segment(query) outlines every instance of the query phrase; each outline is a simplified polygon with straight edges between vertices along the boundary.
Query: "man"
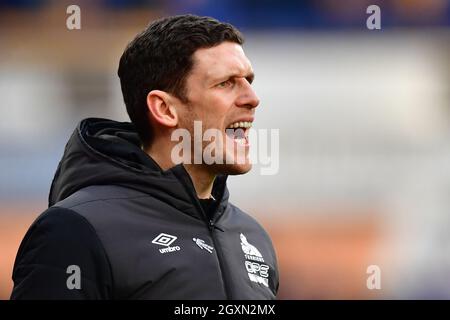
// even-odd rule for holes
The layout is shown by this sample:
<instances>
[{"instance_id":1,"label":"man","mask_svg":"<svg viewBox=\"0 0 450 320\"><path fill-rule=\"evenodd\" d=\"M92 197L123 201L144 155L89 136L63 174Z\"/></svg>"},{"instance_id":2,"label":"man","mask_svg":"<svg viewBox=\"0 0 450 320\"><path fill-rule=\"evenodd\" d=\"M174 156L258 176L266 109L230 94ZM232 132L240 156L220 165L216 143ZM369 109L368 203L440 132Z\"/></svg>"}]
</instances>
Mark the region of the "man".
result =
<instances>
[{"instance_id":1,"label":"man","mask_svg":"<svg viewBox=\"0 0 450 320\"><path fill-rule=\"evenodd\" d=\"M161 19L151 24L129 44L121 58L118 72L126 107L132 123L122 123L104 119L91 118L81 121L67 144L51 186L48 209L33 223L22 242L14 266L12 299L275 299L278 289L278 271L275 253L269 236L255 220L230 203L226 182L227 175L243 174L250 170L248 134L259 101L251 85L254 77L252 66L242 50L243 37L234 27L211 18L185 15ZM212 157L229 161L194 161L208 146L203 140L199 149L194 147L195 131L199 123L203 132L215 129L217 142ZM175 151L180 145L180 139L172 139L180 132L189 133L188 147L182 150L181 163ZM246 161L238 161L240 155Z\"/></svg>"}]
</instances>

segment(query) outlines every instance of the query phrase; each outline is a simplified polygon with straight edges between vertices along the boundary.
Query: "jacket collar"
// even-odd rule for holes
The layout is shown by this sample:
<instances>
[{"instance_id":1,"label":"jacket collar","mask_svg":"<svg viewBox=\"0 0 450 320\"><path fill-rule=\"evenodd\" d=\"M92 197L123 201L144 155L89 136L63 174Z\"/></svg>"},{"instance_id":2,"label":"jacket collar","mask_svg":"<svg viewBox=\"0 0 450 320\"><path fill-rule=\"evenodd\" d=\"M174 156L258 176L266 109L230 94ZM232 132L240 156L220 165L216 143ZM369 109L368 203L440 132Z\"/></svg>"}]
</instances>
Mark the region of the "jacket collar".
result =
<instances>
[{"instance_id":1,"label":"jacket collar","mask_svg":"<svg viewBox=\"0 0 450 320\"><path fill-rule=\"evenodd\" d=\"M141 148L141 142L132 123L98 118L89 118L81 121L67 143L63 154L53 179L49 195L49 207L66 198L80 189L93 185L117 185L126 187L146 193L189 215L203 219L205 216L199 202L190 176L182 164L177 165L165 171L149 156ZM211 195L219 202L217 212L223 212L228 203L229 193L226 185L227 175L216 177Z\"/></svg>"}]
</instances>

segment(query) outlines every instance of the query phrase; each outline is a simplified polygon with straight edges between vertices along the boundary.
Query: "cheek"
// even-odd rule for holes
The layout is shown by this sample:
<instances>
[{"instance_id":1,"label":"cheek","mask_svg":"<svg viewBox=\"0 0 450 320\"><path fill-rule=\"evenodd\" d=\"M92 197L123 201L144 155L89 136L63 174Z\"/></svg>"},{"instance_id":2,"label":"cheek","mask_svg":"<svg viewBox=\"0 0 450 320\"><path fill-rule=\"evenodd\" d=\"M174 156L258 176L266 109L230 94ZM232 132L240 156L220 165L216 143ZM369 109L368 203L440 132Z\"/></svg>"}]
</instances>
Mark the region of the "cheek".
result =
<instances>
[{"instance_id":1,"label":"cheek","mask_svg":"<svg viewBox=\"0 0 450 320\"><path fill-rule=\"evenodd\" d=\"M184 128L189 130L189 131L193 130L194 120L198 119L197 118L197 117L194 110L188 109L190 110L183 111L178 113L179 119L179 124L180 128Z\"/></svg>"},{"instance_id":2,"label":"cheek","mask_svg":"<svg viewBox=\"0 0 450 320\"><path fill-rule=\"evenodd\" d=\"M213 128L222 129L228 124L225 123L229 113L232 109L232 100L227 96L223 94L216 93L214 94L205 94L202 96L197 96L201 99L195 99L197 100L194 108L194 112L197 116L196 117L197 120L202 120L204 128Z\"/></svg>"},{"instance_id":3,"label":"cheek","mask_svg":"<svg viewBox=\"0 0 450 320\"><path fill-rule=\"evenodd\" d=\"M222 130L222 129L224 125L224 117L221 115L216 114L218 113L212 113L210 114L205 116L204 121L203 119L205 129L213 128L215 129Z\"/></svg>"},{"instance_id":4,"label":"cheek","mask_svg":"<svg viewBox=\"0 0 450 320\"><path fill-rule=\"evenodd\" d=\"M215 108L204 114L203 122L204 121L208 128L214 128L221 129L226 125L227 113L228 115L227 110L222 110Z\"/></svg>"}]
</instances>

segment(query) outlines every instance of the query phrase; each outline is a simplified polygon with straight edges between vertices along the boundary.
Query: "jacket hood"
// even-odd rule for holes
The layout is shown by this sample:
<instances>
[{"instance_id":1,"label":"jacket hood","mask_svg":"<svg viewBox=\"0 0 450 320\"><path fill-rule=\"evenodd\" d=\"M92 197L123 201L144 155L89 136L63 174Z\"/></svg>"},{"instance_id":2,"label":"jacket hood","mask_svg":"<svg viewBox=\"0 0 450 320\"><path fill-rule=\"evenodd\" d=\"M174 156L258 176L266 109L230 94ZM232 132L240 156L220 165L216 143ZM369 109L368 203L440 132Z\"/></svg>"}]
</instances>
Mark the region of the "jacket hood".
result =
<instances>
[{"instance_id":1,"label":"jacket hood","mask_svg":"<svg viewBox=\"0 0 450 320\"><path fill-rule=\"evenodd\" d=\"M98 118L89 118L81 121L77 126L66 145L63 156L60 161L52 182L49 197L49 207L62 200L81 189L93 185L116 185L134 189L148 194L190 215L198 216L201 209L191 178L181 163L165 171L161 169L157 163L141 149L141 142L133 124L129 122L119 122L111 120ZM219 203L219 207L226 207L229 195L226 185L226 175L216 177L212 193Z\"/></svg>"}]
</instances>

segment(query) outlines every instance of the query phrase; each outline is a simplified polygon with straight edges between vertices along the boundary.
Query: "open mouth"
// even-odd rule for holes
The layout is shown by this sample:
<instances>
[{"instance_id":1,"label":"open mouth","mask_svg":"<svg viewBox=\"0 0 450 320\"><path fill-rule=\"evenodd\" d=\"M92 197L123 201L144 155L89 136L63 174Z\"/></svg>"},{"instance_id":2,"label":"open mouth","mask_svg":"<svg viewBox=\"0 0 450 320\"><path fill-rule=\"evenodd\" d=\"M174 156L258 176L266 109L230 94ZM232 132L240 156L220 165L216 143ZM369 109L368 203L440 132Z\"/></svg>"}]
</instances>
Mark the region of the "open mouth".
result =
<instances>
[{"instance_id":1,"label":"open mouth","mask_svg":"<svg viewBox=\"0 0 450 320\"><path fill-rule=\"evenodd\" d=\"M249 130L252 126L252 122L246 121L238 121L240 122L235 122L229 125L226 129L226 135L233 140L242 144L248 144L248 138Z\"/></svg>"}]
</instances>

